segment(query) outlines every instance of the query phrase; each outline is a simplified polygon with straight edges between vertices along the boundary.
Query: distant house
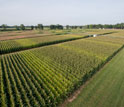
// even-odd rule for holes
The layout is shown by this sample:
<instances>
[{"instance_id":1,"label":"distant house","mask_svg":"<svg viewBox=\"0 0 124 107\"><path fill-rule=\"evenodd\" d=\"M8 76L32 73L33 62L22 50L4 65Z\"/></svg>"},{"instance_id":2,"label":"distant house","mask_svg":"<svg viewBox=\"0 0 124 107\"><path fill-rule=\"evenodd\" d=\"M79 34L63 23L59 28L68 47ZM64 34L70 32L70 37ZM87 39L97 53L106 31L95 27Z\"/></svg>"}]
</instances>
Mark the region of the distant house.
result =
<instances>
[{"instance_id":1,"label":"distant house","mask_svg":"<svg viewBox=\"0 0 124 107\"><path fill-rule=\"evenodd\" d=\"M94 34L93 37L96 37L97 35L98 34Z\"/></svg>"}]
</instances>

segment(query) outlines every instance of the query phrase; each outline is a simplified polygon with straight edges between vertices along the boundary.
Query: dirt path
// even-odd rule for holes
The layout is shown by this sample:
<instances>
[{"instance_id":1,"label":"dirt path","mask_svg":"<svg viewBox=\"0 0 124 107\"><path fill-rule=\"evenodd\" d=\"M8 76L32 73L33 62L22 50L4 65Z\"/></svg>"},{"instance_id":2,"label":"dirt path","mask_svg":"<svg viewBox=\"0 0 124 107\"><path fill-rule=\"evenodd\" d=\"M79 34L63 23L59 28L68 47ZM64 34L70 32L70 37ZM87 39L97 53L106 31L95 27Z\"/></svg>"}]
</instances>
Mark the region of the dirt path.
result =
<instances>
[{"instance_id":1,"label":"dirt path","mask_svg":"<svg viewBox=\"0 0 124 107\"><path fill-rule=\"evenodd\" d=\"M92 81L93 78L95 78L95 74L93 77L88 80L82 85L79 87L81 88L79 88L73 93L72 94L70 97L65 100L63 104L60 105L60 107L66 107L66 105L76 99L77 97L86 85L91 81Z\"/></svg>"}]
</instances>

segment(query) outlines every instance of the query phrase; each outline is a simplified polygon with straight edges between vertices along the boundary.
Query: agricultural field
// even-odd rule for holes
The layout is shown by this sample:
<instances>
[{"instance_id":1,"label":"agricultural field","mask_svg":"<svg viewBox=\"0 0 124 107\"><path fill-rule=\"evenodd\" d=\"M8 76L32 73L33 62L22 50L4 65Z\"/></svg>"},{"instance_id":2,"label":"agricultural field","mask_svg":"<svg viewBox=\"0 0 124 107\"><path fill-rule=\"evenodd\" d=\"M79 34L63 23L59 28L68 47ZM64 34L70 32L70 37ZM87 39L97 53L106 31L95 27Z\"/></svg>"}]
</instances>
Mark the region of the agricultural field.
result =
<instances>
[{"instance_id":1,"label":"agricultural field","mask_svg":"<svg viewBox=\"0 0 124 107\"><path fill-rule=\"evenodd\" d=\"M68 34L76 32L77 34L77 29L76 31L70 30L50 30L44 29L46 30L29 30L21 31L23 30L15 31L0 31L0 40L11 40L16 39L29 38L46 36L59 35Z\"/></svg>"},{"instance_id":2,"label":"agricultural field","mask_svg":"<svg viewBox=\"0 0 124 107\"><path fill-rule=\"evenodd\" d=\"M0 40L6 40L17 39L26 38L37 37L49 35L52 35L52 33L48 31L43 31L33 30L35 31L29 30L31 31L12 31L0 32Z\"/></svg>"},{"instance_id":3,"label":"agricultural field","mask_svg":"<svg viewBox=\"0 0 124 107\"><path fill-rule=\"evenodd\" d=\"M11 52L16 51L27 49L33 48L34 47L38 47L43 45L54 44L58 42L62 42L71 40L81 38L82 38L86 35L79 36L75 35L77 36L73 35L61 35L57 36L59 35L56 35L52 36L48 36L38 37L27 39L28 38L22 39L12 40L4 41L0 41L0 50L1 54L3 53L7 53Z\"/></svg>"},{"instance_id":4,"label":"agricultural field","mask_svg":"<svg viewBox=\"0 0 124 107\"><path fill-rule=\"evenodd\" d=\"M29 38L38 37L47 36L58 35L73 34L80 35L84 34L87 35L92 34L90 35L95 34L100 34L110 32L118 32L118 29L117 31L113 30L115 31L111 30L89 30L83 29L85 30L76 29L78 30L73 29L73 30L71 29L69 30L34 30L20 31L22 30L18 31L0 31L0 40L11 40L16 39Z\"/></svg>"},{"instance_id":5,"label":"agricultural field","mask_svg":"<svg viewBox=\"0 0 124 107\"><path fill-rule=\"evenodd\" d=\"M27 31L23 32L25 33L21 32L21 35L27 35L25 36L20 36L17 32L18 36L16 36L11 40L1 40L0 43L0 54L8 53L21 50L28 49L32 48L46 45L50 44L54 44L60 42L68 41L81 38L87 37L87 36L92 34L93 35L94 33L99 34L110 33L113 31L107 30L108 31L104 30L94 31L92 30L86 33L86 30L85 33L83 33L80 31L79 33L75 34L77 32L73 30L72 31L70 34L64 34L63 36L63 32L67 32L66 30L62 32L61 30L57 30L56 33L53 29L53 31L49 31L50 32L54 32L54 34L49 34L48 36L48 30L46 35L44 30L44 34L37 34L36 31L32 32ZM4 36L1 34L0 34L1 36L0 35L1 38ZM9 35L11 38L12 36ZM8 38L8 36L5 36L6 37ZM59 35L57 34L58 32L59 34ZM8 35L8 33L6 34L7 35ZM39 32L38 30L37 32ZM32 35L34 36L31 36ZM40 36L37 36L38 35ZM22 39L19 39L20 38Z\"/></svg>"},{"instance_id":6,"label":"agricultural field","mask_svg":"<svg viewBox=\"0 0 124 107\"><path fill-rule=\"evenodd\" d=\"M124 31L122 30L118 30L115 34L111 35L113 34L106 35L109 36L117 38L124 38Z\"/></svg>"},{"instance_id":7,"label":"agricultural field","mask_svg":"<svg viewBox=\"0 0 124 107\"><path fill-rule=\"evenodd\" d=\"M74 100L66 105L65 107L124 107L124 91L123 93L124 87L124 53L124 49L116 55L108 64L104 66L104 68L93 77L85 86L81 91L78 97Z\"/></svg>"},{"instance_id":8,"label":"agricultural field","mask_svg":"<svg viewBox=\"0 0 124 107\"><path fill-rule=\"evenodd\" d=\"M74 31L76 30L50 30L44 29L46 30L29 30L21 31L23 30L15 31L1 31L0 34L0 40L11 40L16 39L29 38L46 36L59 35L64 35L65 34L76 33L77 35L78 31L79 30Z\"/></svg>"},{"instance_id":9,"label":"agricultural field","mask_svg":"<svg viewBox=\"0 0 124 107\"><path fill-rule=\"evenodd\" d=\"M124 107L124 0L84 0L37 0L0 0L0 62L0 107Z\"/></svg>"},{"instance_id":10,"label":"agricultural field","mask_svg":"<svg viewBox=\"0 0 124 107\"><path fill-rule=\"evenodd\" d=\"M0 82L1 86L0 94L1 98L1 104L3 107L8 106L29 106L53 107L57 106L63 102L67 98L78 88L90 78L108 61L121 50L124 46L124 39L116 37L108 36L109 34L102 36L85 38L81 39L87 34L82 34L81 37L79 33L77 34L72 34L60 35L50 36L24 39L18 39L13 42L13 49L15 49L16 43L21 44L21 46L30 46L27 44L34 45L37 43L41 43L53 41L62 40L73 38L80 38L80 39L72 41L41 47L27 50L8 54L3 55L2 54L0 58L1 62ZM100 34L108 33L108 30L102 30L98 31L93 30L95 33ZM6 48L1 49L10 49L10 45L7 40L6 46L4 45ZM116 31L117 35L120 34ZM0 43L3 44L4 40Z\"/></svg>"}]
</instances>

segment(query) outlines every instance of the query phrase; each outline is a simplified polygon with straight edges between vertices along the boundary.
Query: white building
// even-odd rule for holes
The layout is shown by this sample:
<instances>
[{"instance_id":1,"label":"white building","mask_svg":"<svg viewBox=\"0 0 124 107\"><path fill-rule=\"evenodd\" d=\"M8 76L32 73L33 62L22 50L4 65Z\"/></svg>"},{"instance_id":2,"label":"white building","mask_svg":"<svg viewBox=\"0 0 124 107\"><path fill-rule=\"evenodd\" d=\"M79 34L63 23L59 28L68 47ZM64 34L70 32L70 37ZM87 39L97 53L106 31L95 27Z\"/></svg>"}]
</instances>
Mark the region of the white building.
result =
<instances>
[{"instance_id":1,"label":"white building","mask_svg":"<svg viewBox=\"0 0 124 107\"><path fill-rule=\"evenodd\" d=\"M94 34L93 37L96 37L97 35L98 34Z\"/></svg>"}]
</instances>

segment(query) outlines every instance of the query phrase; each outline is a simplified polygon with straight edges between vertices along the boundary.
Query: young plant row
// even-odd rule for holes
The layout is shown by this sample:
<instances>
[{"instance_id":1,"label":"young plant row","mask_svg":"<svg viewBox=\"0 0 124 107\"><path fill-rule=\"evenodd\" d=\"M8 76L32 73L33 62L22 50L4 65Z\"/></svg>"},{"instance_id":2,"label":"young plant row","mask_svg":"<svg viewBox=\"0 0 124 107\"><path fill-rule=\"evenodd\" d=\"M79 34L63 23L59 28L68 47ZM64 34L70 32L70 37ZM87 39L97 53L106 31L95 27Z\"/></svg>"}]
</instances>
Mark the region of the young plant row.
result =
<instances>
[{"instance_id":1,"label":"young plant row","mask_svg":"<svg viewBox=\"0 0 124 107\"><path fill-rule=\"evenodd\" d=\"M23 51L18 53L12 54L2 55L0 58L1 62L0 83L0 102L1 106L13 106L11 107L20 106L32 106L32 107L36 106L49 107L53 107L57 106L66 98L76 89L88 79L97 71L109 60L119 51L124 47L124 46L119 44L106 43L106 41L98 42L99 43L95 42L95 38L92 40L79 40L61 44L59 44L51 46L39 48L33 50ZM101 57L105 56L105 58Z\"/></svg>"},{"instance_id":2,"label":"young plant row","mask_svg":"<svg viewBox=\"0 0 124 107\"><path fill-rule=\"evenodd\" d=\"M26 39L12 40L4 41L0 41L0 54L2 54L14 52L24 50L33 48L43 46L54 44L60 43L63 42L70 41L82 38L84 38L84 36L68 36L62 35L60 36L53 36L45 37Z\"/></svg>"},{"instance_id":3,"label":"young plant row","mask_svg":"<svg viewBox=\"0 0 124 107\"><path fill-rule=\"evenodd\" d=\"M59 35L54 35L48 36L29 38L22 39L12 40L0 41L0 54L10 53L23 50L29 49L37 47L45 46L48 45L55 44L63 42L75 40L83 38L91 37L92 36L88 36L88 32L87 35L86 35L82 33L83 34L77 35L79 34L75 34ZM105 33L103 32L104 33L97 32L97 33L101 35ZM93 33L92 34L93 36Z\"/></svg>"},{"instance_id":4,"label":"young plant row","mask_svg":"<svg viewBox=\"0 0 124 107\"><path fill-rule=\"evenodd\" d=\"M71 88L69 87L73 87L72 82L67 79L62 75L56 72L60 72L58 71L54 71L54 69L50 68L47 64L43 64L38 58L35 58L30 52L30 57L29 54L25 53L21 54L18 54L2 56L1 65L2 63L2 71L3 75L2 77L4 81L1 82L4 84L4 89L1 88L1 90L3 90L5 94L5 99L4 96L0 96L3 98L0 98L6 101L2 101L3 104L1 105L7 105L7 106L11 105L12 107L17 106L32 106L36 105L43 106L55 106L59 103L65 98L66 98L67 93L69 92ZM33 56L35 60L33 61L31 61L31 59ZM24 56L24 60L23 58Z\"/></svg>"}]
</instances>

